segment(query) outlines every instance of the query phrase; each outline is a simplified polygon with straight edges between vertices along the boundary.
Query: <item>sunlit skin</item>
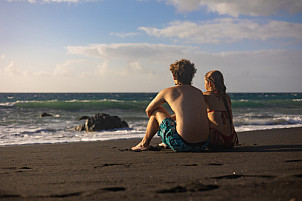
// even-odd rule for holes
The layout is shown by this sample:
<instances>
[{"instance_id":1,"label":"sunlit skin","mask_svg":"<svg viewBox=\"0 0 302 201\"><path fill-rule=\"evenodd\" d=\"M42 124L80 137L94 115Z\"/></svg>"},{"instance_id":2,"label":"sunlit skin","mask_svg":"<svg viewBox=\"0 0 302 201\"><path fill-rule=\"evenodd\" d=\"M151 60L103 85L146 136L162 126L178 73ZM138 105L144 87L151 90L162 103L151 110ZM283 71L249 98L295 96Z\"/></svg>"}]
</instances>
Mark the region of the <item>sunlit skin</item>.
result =
<instances>
[{"instance_id":1,"label":"sunlit skin","mask_svg":"<svg viewBox=\"0 0 302 201\"><path fill-rule=\"evenodd\" d=\"M212 85L211 82L209 82L205 77L204 79L205 87L206 91L213 91Z\"/></svg>"},{"instance_id":2,"label":"sunlit skin","mask_svg":"<svg viewBox=\"0 0 302 201\"><path fill-rule=\"evenodd\" d=\"M166 118L172 117L176 122L177 126L176 127L178 134L185 140L190 143L197 143L205 141L208 139L209 129L205 103L202 91L190 85L184 85L176 80L174 80L176 86L165 89L158 93L156 97L153 99L146 109L146 113L149 118L149 120L144 138L142 140L138 145L132 148L132 150L148 150L150 142L153 137L157 132L160 124ZM169 104L174 113L172 116L162 106L165 102Z\"/></svg>"}]
</instances>

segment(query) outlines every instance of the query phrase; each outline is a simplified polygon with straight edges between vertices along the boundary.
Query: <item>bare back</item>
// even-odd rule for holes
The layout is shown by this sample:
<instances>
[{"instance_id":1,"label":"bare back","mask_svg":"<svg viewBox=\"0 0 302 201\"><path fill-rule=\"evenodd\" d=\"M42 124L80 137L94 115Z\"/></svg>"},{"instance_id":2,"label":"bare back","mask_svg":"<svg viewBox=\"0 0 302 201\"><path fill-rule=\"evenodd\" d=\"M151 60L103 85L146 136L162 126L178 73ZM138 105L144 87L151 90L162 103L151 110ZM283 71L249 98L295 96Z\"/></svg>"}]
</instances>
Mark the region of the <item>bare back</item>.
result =
<instances>
[{"instance_id":1,"label":"bare back","mask_svg":"<svg viewBox=\"0 0 302 201\"><path fill-rule=\"evenodd\" d=\"M209 133L209 127L207 115L207 111L205 102L202 91L190 85L183 85L179 86L176 86L162 90L157 96L150 105L153 109L159 106L165 102L167 102L176 115L177 131L179 135L189 143L194 143L201 142L207 140Z\"/></svg>"},{"instance_id":2,"label":"bare back","mask_svg":"<svg viewBox=\"0 0 302 201\"><path fill-rule=\"evenodd\" d=\"M228 136L232 135L234 130L234 126L230 124L224 103L221 97L213 91L208 91L204 93L204 97L206 102L208 114L209 123L210 129L214 129L227 136ZM228 106L231 110L231 101L229 96L227 95L226 97L227 99ZM232 117L232 112L230 109L231 119Z\"/></svg>"}]
</instances>

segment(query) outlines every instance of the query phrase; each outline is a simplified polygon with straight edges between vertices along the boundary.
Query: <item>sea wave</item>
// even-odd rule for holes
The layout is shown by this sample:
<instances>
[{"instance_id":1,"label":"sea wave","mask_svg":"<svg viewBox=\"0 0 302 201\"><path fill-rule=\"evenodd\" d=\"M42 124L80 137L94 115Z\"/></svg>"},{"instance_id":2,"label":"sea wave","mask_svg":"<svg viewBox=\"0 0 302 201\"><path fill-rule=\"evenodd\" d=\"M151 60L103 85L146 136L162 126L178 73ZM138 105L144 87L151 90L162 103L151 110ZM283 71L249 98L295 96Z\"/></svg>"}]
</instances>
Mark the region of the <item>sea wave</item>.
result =
<instances>
[{"instance_id":1,"label":"sea wave","mask_svg":"<svg viewBox=\"0 0 302 201\"><path fill-rule=\"evenodd\" d=\"M0 146L9 145L13 145L36 144L45 144L60 143L79 142L96 141L115 140L120 139L139 138L143 137L144 131L137 130L131 129L126 129L106 130L95 132L85 132L75 131L72 129L27 129L29 130L14 129L14 132L11 134L4 134L6 135L0 133Z\"/></svg>"},{"instance_id":2,"label":"sea wave","mask_svg":"<svg viewBox=\"0 0 302 201\"><path fill-rule=\"evenodd\" d=\"M54 100L36 101L22 101L6 102L0 103L0 108L8 108L12 107L21 108L47 108L57 110L55 109L62 110L73 110L90 109L88 108L94 109L98 108L105 109L103 108L111 109L115 108L116 109L139 109L144 110L150 101L148 100L139 101L133 100L129 101L112 99L90 100L77 100L77 99L61 101L62 100L52 99ZM282 107L287 108L302 108L302 99L275 100L251 100L242 99L238 100L232 100L232 108L278 108Z\"/></svg>"},{"instance_id":3,"label":"sea wave","mask_svg":"<svg viewBox=\"0 0 302 201\"><path fill-rule=\"evenodd\" d=\"M97 110L106 109L110 109L133 110L140 110L144 111L145 107L148 105L149 101L128 101L111 99L93 100L75 100L77 99L71 100L61 101L54 99L55 100L39 101L18 101L12 102L0 103L0 107L3 108L10 108L10 107L26 109L40 109L65 110L70 110L74 111L81 110L92 110L99 109Z\"/></svg>"},{"instance_id":4,"label":"sea wave","mask_svg":"<svg viewBox=\"0 0 302 201\"><path fill-rule=\"evenodd\" d=\"M301 99L295 99L277 100L279 99L271 100L253 100L242 99L238 100L232 100L232 107L235 108L277 108L281 107L288 108L298 107L301 108L302 106L302 101L299 100Z\"/></svg>"},{"instance_id":5,"label":"sea wave","mask_svg":"<svg viewBox=\"0 0 302 201\"><path fill-rule=\"evenodd\" d=\"M246 115L244 116L238 116L234 117L234 124L236 127L247 126L279 126L284 125L282 126L291 125L302 125L302 117L301 115L297 116L293 115Z\"/></svg>"},{"instance_id":6,"label":"sea wave","mask_svg":"<svg viewBox=\"0 0 302 201\"><path fill-rule=\"evenodd\" d=\"M278 129L289 128L302 127L302 124L296 124L294 125L257 125L259 126L251 125L244 125L246 126L235 127L236 132L254 131L261 130L265 130Z\"/></svg>"}]
</instances>

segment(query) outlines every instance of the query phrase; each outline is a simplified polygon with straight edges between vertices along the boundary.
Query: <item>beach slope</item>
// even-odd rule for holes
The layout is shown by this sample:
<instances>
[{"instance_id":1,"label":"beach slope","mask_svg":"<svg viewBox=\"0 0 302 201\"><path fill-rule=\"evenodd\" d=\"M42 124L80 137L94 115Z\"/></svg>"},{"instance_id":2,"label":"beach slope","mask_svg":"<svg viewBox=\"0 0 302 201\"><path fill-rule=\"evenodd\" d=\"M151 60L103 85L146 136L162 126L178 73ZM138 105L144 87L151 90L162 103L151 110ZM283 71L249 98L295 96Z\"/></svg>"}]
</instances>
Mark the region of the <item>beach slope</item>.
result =
<instances>
[{"instance_id":1,"label":"beach slope","mask_svg":"<svg viewBox=\"0 0 302 201\"><path fill-rule=\"evenodd\" d=\"M214 151L208 150L202 153L174 153L170 150L159 149L155 148L149 151L141 152L131 152L130 147L138 143L140 139L110 141L39 145L9 146L0 147L0 200L158 200L254 200L274 200L287 201L302 200L302 128L284 129L247 132L239 133L240 146L230 150L220 151ZM159 137L152 140L153 147L160 142Z\"/></svg>"}]
</instances>

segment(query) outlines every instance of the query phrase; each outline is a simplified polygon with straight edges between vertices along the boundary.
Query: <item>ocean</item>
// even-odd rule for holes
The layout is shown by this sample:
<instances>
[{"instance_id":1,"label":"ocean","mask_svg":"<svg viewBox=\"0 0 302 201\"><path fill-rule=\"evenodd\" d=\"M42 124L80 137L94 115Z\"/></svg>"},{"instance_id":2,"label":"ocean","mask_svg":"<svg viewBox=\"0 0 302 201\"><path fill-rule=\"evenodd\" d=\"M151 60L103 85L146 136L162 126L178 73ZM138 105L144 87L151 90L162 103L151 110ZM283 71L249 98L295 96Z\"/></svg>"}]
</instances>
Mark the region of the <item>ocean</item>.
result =
<instances>
[{"instance_id":1,"label":"ocean","mask_svg":"<svg viewBox=\"0 0 302 201\"><path fill-rule=\"evenodd\" d=\"M62 143L86 141L98 141L122 139L136 138L140 138L144 136L145 131L148 119L144 111L151 100L155 97L156 93L0 93L0 146L9 145L55 143ZM232 101L232 110L234 118L234 124L237 132L245 131L262 130L278 128L302 127L302 93L229 93ZM97 113L105 113L118 116L129 124L129 129L106 130L92 133L76 131L73 129L78 125L83 124L85 120L77 120L83 116L93 116ZM44 112L53 115L48 117L39 117ZM167 109L171 111L167 105Z\"/></svg>"}]
</instances>

